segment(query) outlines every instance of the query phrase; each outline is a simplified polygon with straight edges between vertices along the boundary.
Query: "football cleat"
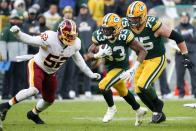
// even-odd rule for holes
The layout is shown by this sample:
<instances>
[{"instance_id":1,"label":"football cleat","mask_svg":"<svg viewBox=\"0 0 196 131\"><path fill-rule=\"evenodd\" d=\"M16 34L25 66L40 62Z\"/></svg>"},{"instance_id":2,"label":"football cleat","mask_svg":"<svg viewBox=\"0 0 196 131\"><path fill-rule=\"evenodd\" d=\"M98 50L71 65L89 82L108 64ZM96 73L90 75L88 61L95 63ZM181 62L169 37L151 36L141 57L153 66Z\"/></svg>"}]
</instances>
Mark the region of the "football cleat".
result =
<instances>
[{"instance_id":1,"label":"football cleat","mask_svg":"<svg viewBox=\"0 0 196 131\"><path fill-rule=\"evenodd\" d=\"M196 103L192 103L190 104L185 104L182 106L192 108L196 108Z\"/></svg>"},{"instance_id":2,"label":"football cleat","mask_svg":"<svg viewBox=\"0 0 196 131\"><path fill-rule=\"evenodd\" d=\"M6 103L4 103L0 104L0 118L3 122L5 120L7 112L10 108L11 107L7 101Z\"/></svg>"},{"instance_id":3,"label":"football cleat","mask_svg":"<svg viewBox=\"0 0 196 131\"><path fill-rule=\"evenodd\" d=\"M147 114L148 109L144 107L140 107L136 112L136 117L135 126L140 126L141 125L145 115Z\"/></svg>"},{"instance_id":4,"label":"football cleat","mask_svg":"<svg viewBox=\"0 0 196 131\"><path fill-rule=\"evenodd\" d=\"M166 117L164 113L163 112L159 113L158 112L154 112L153 114L151 123L157 124L155 123L160 123L166 120Z\"/></svg>"},{"instance_id":5,"label":"football cleat","mask_svg":"<svg viewBox=\"0 0 196 131\"><path fill-rule=\"evenodd\" d=\"M31 120L37 124L44 124L46 123L42 120L41 119L39 116L39 115L34 114L32 111L29 111L27 114L27 118Z\"/></svg>"},{"instance_id":6,"label":"football cleat","mask_svg":"<svg viewBox=\"0 0 196 131\"><path fill-rule=\"evenodd\" d=\"M117 111L115 104L113 107L108 107L107 111L102 120L102 122L107 123L112 120L114 116Z\"/></svg>"}]
</instances>

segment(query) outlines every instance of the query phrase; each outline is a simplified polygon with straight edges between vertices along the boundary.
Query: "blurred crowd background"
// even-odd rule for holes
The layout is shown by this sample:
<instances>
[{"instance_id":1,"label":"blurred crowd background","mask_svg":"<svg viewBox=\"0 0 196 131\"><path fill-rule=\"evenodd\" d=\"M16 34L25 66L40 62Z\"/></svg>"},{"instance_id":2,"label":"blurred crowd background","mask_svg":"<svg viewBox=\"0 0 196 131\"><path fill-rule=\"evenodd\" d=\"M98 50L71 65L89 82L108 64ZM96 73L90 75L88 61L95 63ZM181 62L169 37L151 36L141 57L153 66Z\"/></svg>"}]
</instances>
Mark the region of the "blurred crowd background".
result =
<instances>
[{"instance_id":1,"label":"blurred crowd background","mask_svg":"<svg viewBox=\"0 0 196 131\"><path fill-rule=\"evenodd\" d=\"M0 50L3 60L0 64L0 93L2 99L8 99L15 95L20 90L28 87L26 75L26 66L27 62L16 62L16 56L28 54L34 54L38 52L38 48L30 46L28 46L17 40L9 30L12 25L18 25L22 31L31 35L37 35L47 30L52 30L56 31L59 23L65 18L68 19L73 19L77 25L79 37L82 42L82 46L81 53L84 58L91 43L91 38L92 32L96 30L100 26L102 17L108 13L117 13L120 17L125 17L127 8L130 3L135 0L0 0ZM196 24L196 11L195 0L141 0L147 4L149 14L158 16L167 24L174 28L180 26L184 27L175 28L181 32L191 46L189 47L193 56L193 60L196 61L196 47L195 49L196 41L196 32L195 28ZM196 98L196 83L193 81L196 75L196 73L189 72L191 77L185 75L185 69L182 67L176 67L175 65L178 61L177 56L178 52L175 47L168 47L168 68L164 72L160 79L160 94L166 98L173 96L172 92L174 91L181 98L188 94L192 94ZM71 59L69 59L57 73L58 81L58 87L57 98L62 99L73 99L81 94L84 94L86 98L92 98L92 94L97 94L98 93L97 81L90 80L90 79L80 72ZM99 71L104 77L105 71L103 62L99 60L90 62L86 61L93 71ZM183 26L184 22L182 17L188 17L188 24L191 24L192 32L186 25ZM134 56L134 55L130 55L130 64ZM127 83L128 87L133 87L132 83ZM171 41L166 40L166 43L171 43ZM179 70L184 71L179 73ZM182 76L179 79L178 75Z\"/></svg>"}]
</instances>

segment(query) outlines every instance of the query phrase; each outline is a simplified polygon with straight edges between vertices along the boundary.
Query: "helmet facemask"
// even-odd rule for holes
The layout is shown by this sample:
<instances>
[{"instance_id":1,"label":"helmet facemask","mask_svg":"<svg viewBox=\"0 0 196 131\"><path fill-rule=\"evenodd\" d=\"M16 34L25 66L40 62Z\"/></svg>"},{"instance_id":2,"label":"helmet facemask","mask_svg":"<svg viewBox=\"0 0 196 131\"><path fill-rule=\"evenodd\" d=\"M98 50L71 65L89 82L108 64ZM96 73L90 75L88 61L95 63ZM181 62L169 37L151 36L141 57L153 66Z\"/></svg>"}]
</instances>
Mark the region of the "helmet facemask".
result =
<instances>
[{"instance_id":1,"label":"helmet facemask","mask_svg":"<svg viewBox=\"0 0 196 131\"><path fill-rule=\"evenodd\" d=\"M128 20L131 27L139 27L141 24L141 17L127 17Z\"/></svg>"},{"instance_id":2,"label":"helmet facemask","mask_svg":"<svg viewBox=\"0 0 196 131\"><path fill-rule=\"evenodd\" d=\"M102 25L100 31L101 29L101 31L104 35L106 39L110 40L114 40L119 34L122 28L121 22L121 18L117 15L113 13L109 13L105 15L103 19Z\"/></svg>"}]
</instances>

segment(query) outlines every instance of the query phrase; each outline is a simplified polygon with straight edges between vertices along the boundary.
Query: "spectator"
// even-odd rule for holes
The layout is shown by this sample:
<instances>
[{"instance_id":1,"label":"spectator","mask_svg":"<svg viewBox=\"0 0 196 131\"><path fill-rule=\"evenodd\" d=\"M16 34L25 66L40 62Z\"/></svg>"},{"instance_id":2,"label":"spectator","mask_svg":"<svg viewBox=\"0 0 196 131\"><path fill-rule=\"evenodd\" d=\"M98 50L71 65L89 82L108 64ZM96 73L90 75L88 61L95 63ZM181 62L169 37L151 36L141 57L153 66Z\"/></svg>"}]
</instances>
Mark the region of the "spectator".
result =
<instances>
[{"instance_id":1,"label":"spectator","mask_svg":"<svg viewBox=\"0 0 196 131\"><path fill-rule=\"evenodd\" d=\"M167 73L165 68L159 78L160 89L162 98L165 99L170 99L172 96L171 91L168 84L167 79Z\"/></svg>"},{"instance_id":2,"label":"spectator","mask_svg":"<svg viewBox=\"0 0 196 131\"><path fill-rule=\"evenodd\" d=\"M58 9L56 5L52 4L51 6L50 4L50 7L48 11L47 11L43 14L46 19L46 25L49 29L53 29L53 28L57 21L59 21L61 17L60 16L57 11L58 11Z\"/></svg>"},{"instance_id":3,"label":"spectator","mask_svg":"<svg viewBox=\"0 0 196 131\"><path fill-rule=\"evenodd\" d=\"M89 13L89 12L88 8L86 4L82 4L80 8L79 16L76 18L76 22L78 30L79 38L81 39L82 47L82 54L85 56L86 53L88 53L88 49L91 43L91 41L92 33L96 30L97 26L96 23L91 17ZM91 80L87 77L84 75L83 76L83 85L85 93L85 96L90 97L91 97ZM91 64L88 60L87 63L89 67ZM77 72L76 70L76 73L79 73L79 68ZM78 75L80 74L76 75L76 76L80 76Z\"/></svg>"},{"instance_id":4,"label":"spectator","mask_svg":"<svg viewBox=\"0 0 196 131\"><path fill-rule=\"evenodd\" d=\"M9 21L8 16L10 15L9 8L8 4L9 4L7 0L4 0L0 1L0 33L2 30L8 22Z\"/></svg>"},{"instance_id":5,"label":"spectator","mask_svg":"<svg viewBox=\"0 0 196 131\"><path fill-rule=\"evenodd\" d=\"M32 35L36 35L40 34L39 25L38 21L36 19L37 13L35 9L31 8L29 8L28 11L28 19L24 22L23 27L25 33ZM38 47L34 47L29 45L28 48L28 54L34 54L38 52Z\"/></svg>"},{"instance_id":6,"label":"spectator","mask_svg":"<svg viewBox=\"0 0 196 131\"><path fill-rule=\"evenodd\" d=\"M16 0L14 3L14 8L11 13L14 14L18 14L21 18L19 19L27 19L28 17L28 15L25 9L26 9L25 3L24 0Z\"/></svg>"},{"instance_id":7,"label":"spectator","mask_svg":"<svg viewBox=\"0 0 196 131\"><path fill-rule=\"evenodd\" d=\"M46 27L46 20L44 16L42 15L41 14L38 18L39 24L39 31L40 33L45 31L50 29Z\"/></svg>"},{"instance_id":8,"label":"spectator","mask_svg":"<svg viewBox=\"0 0 196 131\"><path fill-rule=\"evenodd\" d=\"M116 12L117 7L115 1L116 0L104 0L104 15L110 13Z\"/></svg>"},{"instance_id":9,"label":"spectator","mask_svg":"<svg viewBox=\"0 0 196 131\"><path fill-rule=\"evenodd\" d=\"M70 6L65 6L65 7L62 12L63 16L64 17L60 19L55 25L53 29L55 32L58 28L58 26L60 22L64 19L73 19L73 8Z\"/></svg>"},{"instance_id":10,"label":"spectator","mask_svg":"<svg viewBox=\"0 0 196 131\"><path fill-rule=\"evenodd\" d=\"M75 10L76 4L76 0L68 0L70 1L64 0L59 0L59 6L60 10L64 9L65 6L71 6L73 10Z\"/></svg>"},{"instance_id":11,"label":"spectator","mask_svg":"<svg viewBox=\"0 0 196 131\"><path fill-rule=\"evenodd\" d=\"M8 0L4 0L0 1L0 15L9 16L10 14L9 8L9 4Z\"/></svg>"},{"instance_id":12,"label":"spectator","mask_svg":"<svg viewBox=\"0 0 196 131\"><path fill-rule=\"evenodd\" d=\"M11 61L11 65L8 71L5 72L5 76L4 77L2 95L2 99L6 99L12 97L10 96L14 96L17 92L23 88L25 88L25 62L16 62L16 56L20 55L24 55L27 54L27 46L18 41L10 31L10 27L14 25L22 26L22 20L21 20L19 15L17 14L11 14L10 18L10 22L4 29L1 34L0 41L1 44L6 44L7 49L6 49L8 56L7 60ZM0 51L1 52L3 52L4 51Z\"/></svg>"},{"instance_id":13,"label":"spectator","mask_svg":"<svg viewBox=\"0 0 196 131\"><path fill-rule=\"evenodd\" d=\"M190 58L194 65L196 65L196 32L196 28L188 21L190 21L190 17L188 13L186 12L182 12L180 16L180 23L176 28L177 31L181 33L187 44L188 52ZM185 68L182 62L183 61L183 57L182 56L178 51L175 56L177 81L177 86L179 90L179 98L183 98L185 94L185 88L184 90L185 82L184 84ZM196 97L196 67L193 67L193 68L189 70L191 78L192 92L192 93L194 96L195 99Z\"/></svg>"},{"instance_id":14,"label":"spectator","mask_svg":"<svg viewBox=\"0 0 196 131\"><path fill-rule=\"evenodd\" d=\"M121 17L126 17L126 13L128 6L130 2L130 0L121 0L117 1L117 2L116 6L117 5L116 9L116 13Z\"/></svg>"},{"instance_id":15,"label":"spectator","mask_svg":"<svg viewBox=\"0 0 196 131\"><path fill-rule=\"evenodd\" d=\"M98 0L100 1L94 0L89 0L88 3L89 11L93 18L97 23L97 25L100 25L103 17L104 15L104 0Z\"/></svg>"}]
</instances>

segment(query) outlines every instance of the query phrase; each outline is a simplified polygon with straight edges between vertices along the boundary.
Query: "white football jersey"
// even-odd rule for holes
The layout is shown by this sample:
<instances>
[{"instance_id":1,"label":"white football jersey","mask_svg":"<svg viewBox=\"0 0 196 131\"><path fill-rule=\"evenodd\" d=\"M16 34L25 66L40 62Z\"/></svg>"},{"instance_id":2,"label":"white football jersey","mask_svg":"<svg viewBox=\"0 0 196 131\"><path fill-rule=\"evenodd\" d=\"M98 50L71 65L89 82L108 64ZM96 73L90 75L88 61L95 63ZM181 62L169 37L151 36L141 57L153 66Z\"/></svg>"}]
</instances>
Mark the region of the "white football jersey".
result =
<instances>
[{"instance_id":1,"label":"white football jersey","mask_svg":"<svg viewBox=\"0 0 196 131\"><path fill-rule=\"evenodd\" d=\"M73 55L78 51L80 50L81 46L81 42L79 38L77 37L75 42L72 46L68 46L66 47L59 41L57 32L51 31L47 31L36 37L40 41L41 38L41 45L43 45L44 46L40 46L39 51L34 57L35 63L47 73L50 74L55 73L67 59Z\"/></svg>"}]
</instances>

